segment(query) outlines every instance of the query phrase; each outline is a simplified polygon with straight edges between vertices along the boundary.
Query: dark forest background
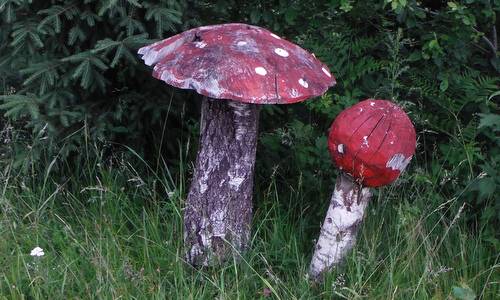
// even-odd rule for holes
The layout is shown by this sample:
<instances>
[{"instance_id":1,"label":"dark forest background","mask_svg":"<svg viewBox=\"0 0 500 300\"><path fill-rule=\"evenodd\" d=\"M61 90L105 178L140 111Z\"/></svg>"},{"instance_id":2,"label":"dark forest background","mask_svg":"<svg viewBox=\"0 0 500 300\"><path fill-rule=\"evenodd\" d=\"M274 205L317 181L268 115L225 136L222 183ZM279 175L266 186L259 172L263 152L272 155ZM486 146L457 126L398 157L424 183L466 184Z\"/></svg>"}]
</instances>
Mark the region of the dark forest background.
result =
<instances>
[{"instance_id":1,"label":"dark forest background","mask_svg":"<svg viewBox=\"0 0 500 300\"><path fill-rule=\"evenodd\" d=\"M111 169L120 167L120 161L130 162L143 179L166 165L175 184L187 185L197 148L200 98L195 92L175 89L151 77L151 68L144 65L136 53L139 47L197 26L230 22L242 22L265 27L308 50L329 66L339 83L321 97L298 104L265 106L262 110L256 172L257 207L266 207L264 195L270 178L275 180L278 192L297 187L304 194L302 207L309 207L313 218L321 220L336 174L326 147L327 130L335 117L341 110L367 98L389 99L401 105L409 115L417 130L417 153L408 170L395 185L400 188L395 200L403 198L408 200L432 187L433 192L424 194L429 206L449 205L448 217L452 218L464 209L462 216L471 232L481 231L482 239L493 249L499 249L500 203L500 143L498 27L499 0L430 1L400 0L355 1L345 0L316 1L252 0L246 1L100 0L0 0L0 161L3 174L16 174L17 178L43 177L48 167L55 181L77 182L91 161L97 161Z\"/></svg>"},{"instance_id":2,"label":"dark forest background","mask_svg":"<svg viewBox=\"0 0 500 300\"><path fill-rule=\"evenodd\" d=\"M421 183L441 184L443 197L459 196L485 218L499 222L500 200L492 201L500 185L500 164L499 142L500 119L498 106L500 65L496 27L500 1L472 0L454 2L397 0L393 1L145 1L125 0L91 1L42 1L0 0L0 79L3 138L12 141L1 145L3 161L7 157L13 161L13 167L28 171L33 162L55 154L68 159L67 164L78 164L83 159L80 147L91 140L102 145L107 158L111 158L121 143L127 145L149 160L156 160L159 152L171 167L179 164L180 145L188 140L192 143L186 158L191 161L196 150L200 101L196 93L172 88L150 76L151 70L140 61L136 52L139 47L196 26L229 22L243 22L266 27L309 50L329 66L339 83L322 97L298 105L265 107L262 115L258 173L260 179L265 180L278 168L281 180L292 183L300 179L312 186L332 181L334 172L326 147L326 134L330 123L341 110L365 98L390 99L400 104L408 112L418 131L418 153L409 173ZM437 173L446 175L441 183L432 182Z\"/></svg>"}]
</instances>

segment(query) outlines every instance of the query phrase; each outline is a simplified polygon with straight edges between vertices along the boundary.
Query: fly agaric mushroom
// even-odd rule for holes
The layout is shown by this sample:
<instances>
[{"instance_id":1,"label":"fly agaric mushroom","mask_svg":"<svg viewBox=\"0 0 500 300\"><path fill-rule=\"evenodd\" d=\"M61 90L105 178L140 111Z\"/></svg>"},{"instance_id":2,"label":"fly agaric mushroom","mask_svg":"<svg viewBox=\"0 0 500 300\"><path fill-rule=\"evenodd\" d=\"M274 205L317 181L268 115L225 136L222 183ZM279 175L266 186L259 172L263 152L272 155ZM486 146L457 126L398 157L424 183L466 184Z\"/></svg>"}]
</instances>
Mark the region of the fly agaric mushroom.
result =
<instances>
[{"instance_id":1,"label":"fly agaric mushroom","mask_svg":"<svg viewBox=\"0 0 500 300\"><path fill-rule=\"evenodd\" d=\"M365 210L371 197L370 187L377 187L389 184L396 180L406 167L415 153L416 141L415 130L410 120L403 110L388 100L375 100L367 99L341 112L331 126L328 142L329 150L335 163L340 171L325 219L322 226L309 269L309 277L316 281L321 280L322 274L340 263L346 255L353 247L356 241L357 230L363 218Z\"/></svg>"},{"instance_id":2,"label":"fly agaric mushroom","mask_svg":"<svg viewBox=\"0 0 500 300\"><path fill-rule=\"evenodd\" d=\"M154 65L153 76L179 88L192 89L203 95L200 129L200 143L193 177L184 212L184 237L187 261L194 265L210 265L222 260L234 251L240 252L246 248L249 240L252 209L253 178L258 126L259 104L288 104L302 101L322 94L336 82L326 66L305 50L265 29L245 24L224 24L195 28L138 50L146 65Z\"/></svg>"}]
</instances>

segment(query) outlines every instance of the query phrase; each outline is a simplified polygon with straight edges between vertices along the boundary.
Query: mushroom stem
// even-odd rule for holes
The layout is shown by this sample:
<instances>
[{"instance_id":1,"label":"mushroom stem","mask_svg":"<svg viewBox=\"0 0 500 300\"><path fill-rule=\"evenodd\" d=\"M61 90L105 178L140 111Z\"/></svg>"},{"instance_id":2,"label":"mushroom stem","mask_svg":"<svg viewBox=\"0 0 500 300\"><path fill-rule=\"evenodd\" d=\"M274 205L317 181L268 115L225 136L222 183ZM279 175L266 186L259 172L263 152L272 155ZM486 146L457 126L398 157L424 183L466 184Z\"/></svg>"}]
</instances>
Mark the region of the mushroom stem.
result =
<instances>
[{"instance_id":1,"label":"mushroom stem","mask_svg":"<svg viewBox=\"0 0 500 300\"><path fill-rule=\"evenodd\" d=\"M365 210L371 197L371 193L370 189L366 187L362 187L342 171L337 179L335 187L326 216L321 229L320 235L317 241L309 269L309 278L315 281L321 281L324 273L330 270L341 263L348 253L355 245L358 228L362 221Z\"/></svg>"},{"instance_id":2,"label":"mushroom stem","mask_svg":"<svg viewBox=\"0 0 500 300\"><path fill-rule=\"evenodd\" d=\"M250 237L250 229L252 213L253 178L257 139L259 106L254 104L248 104L216 99L204 98L202 104L202 111L200 129L200 144L194 173L184 212L184 241L186 249L186 259L191 265L206 266L217 264L229 258L232 253L245 251Z\"/></svg>"}]
</instances>

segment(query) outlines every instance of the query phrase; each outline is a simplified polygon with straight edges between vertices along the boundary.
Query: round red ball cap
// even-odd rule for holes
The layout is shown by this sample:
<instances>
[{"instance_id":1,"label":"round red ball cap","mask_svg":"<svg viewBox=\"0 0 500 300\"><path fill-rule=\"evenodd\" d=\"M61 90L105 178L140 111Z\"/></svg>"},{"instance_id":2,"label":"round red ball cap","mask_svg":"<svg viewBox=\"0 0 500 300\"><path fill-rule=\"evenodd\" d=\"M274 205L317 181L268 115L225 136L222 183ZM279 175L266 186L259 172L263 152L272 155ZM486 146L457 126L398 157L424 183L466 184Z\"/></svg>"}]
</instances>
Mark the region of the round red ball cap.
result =
<instances>
[{"instance_id":1,"label":"round red ball cap","mask_svg":"<svg viewBox=\"0 0 500 300\"><path fill-rule=\"evenodd\" d=\"M328 144L330 152L335 163L339 168L361 182L364 186L375 187L386 185L395 181L408 164L415 152L416 144L416 135L414 127L407 115L401 108L390 101L367 99L341 112L331 125Z\"/></svg>"}]
</instances>

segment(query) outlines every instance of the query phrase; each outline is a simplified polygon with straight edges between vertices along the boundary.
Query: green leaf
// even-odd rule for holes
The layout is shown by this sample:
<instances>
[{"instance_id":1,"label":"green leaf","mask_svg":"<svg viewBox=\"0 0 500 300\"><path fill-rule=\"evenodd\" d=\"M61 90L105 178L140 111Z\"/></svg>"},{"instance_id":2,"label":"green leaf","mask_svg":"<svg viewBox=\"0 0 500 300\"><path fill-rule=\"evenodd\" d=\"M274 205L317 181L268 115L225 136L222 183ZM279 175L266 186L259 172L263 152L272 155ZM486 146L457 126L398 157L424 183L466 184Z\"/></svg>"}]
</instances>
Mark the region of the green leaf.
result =
<instances>
[{"instance_id":1,"label":"green leaf","mask_svg":"<svg viewBox=\"0 0 500 300\"><path fill-rule=\"evenodd\" d=\"M85 39L85 34L82 29L78 26L74 26L76 27L71 28L68 34L68 43L69 45L73 45L75 44L77 40L82 41L86 40Z\"/></svg>"},{"instance_id":2,"label":"green leaf","mask_svg":"<svg viewBox=\"0 0 500 300\"><path fill-rule=\"evenodd\" d=\"M498 96L500 96L500 90L498 91L497 91L492 94L488 97L488 101L490 101L494 98Z\"/></svg>"},{"instance_id":3,"label":"green leaf","mask_svg":"<svg viewBox=\"0 0 500 300\"><path fill-rule=\"evenodd\" d=\"M12 38L10 45L17 48L12 54L15 54L21 51L28 50L29 53L35 53L36 49L44 46L44 45L40 36L44 34L37 26L35 22L27 21L28 22L18 23L13 26L13 30L11 34Z\"/></svg>"},{"instance_id":4,"label":"green leaf","mask_svg":"<svg viewBox=\"0 0 500 300\"><path fill-rule=\"evenodd\" d=\"M467 286L462 287L454 286L452 288L452 295L456 298L460 300L474 300L476 297L476 295L474 291Z\"/></svg>"},{"instance_id":5,"label":"green leaf","mask_svg":"<svg viewBox=\"0 0 500 300\"><path fill-rule=\"evenodd\" d=\"M92 51L92 53L96 53L102 51L106 54L115 49L115 53L110 65L111 67L115 67L119 62L119 60L124 56L130 63L135 64L137 63L137 57L130 52L129 48L138 48L138 47L153 41L147 39L147 34L145 33L127 37L121 41L114 41L108 38L98 41L95 48Z\"/></svg>"},{"instance_id":6,"label":"green leaf","mask_svg":"<svg viewBox=\"0 0 500 300\"><path fill-rule=\"evenodd\" d=\"M500 115L498 114L489 114L479 113L480 118L480 122L478 128L481 128L490 127L495 131L500 131Z\"/></svg>"},{"instance_id":7,"label":"green leaf","mask_svg":"<svg viewBox=\"0 0 500 300\"><path fill-rule=\"evenodd\" d=\"M99 16L103 16L107 11L113 8L117 5L118 0L106 0L104 1L99 1L101 2L101 6L99 10L98 9L98 14Z\"/></svg>"},{"instance_id":8,"label":"green leaf","mask_svg":"<svg viewBox=\"0 0 500 300\"><path fill-rule=\"evenodd\" d=\"M92 90L97 87L103 90L107 81L102 75L102 71L108 70L108 67L103 61L100 57L96 56L92 51L88 51L76 54L65 58L60 61L67 62L74 62L78 64L73 70L71 78L80 80L80 84L83 88Z\"/></svg>"},{"instance_id":9,"label":"green leaf","mask_svg":"<svg viewBox=\"0 0 500 300\"><path fill-rule=\"evenodd\" d=\"M153 19L156 24L156 30L158 35L162 36L164 31L175 31L175 24L181 24L181 17L182 13L177 10L164 7L160 5L151 5L147 10L145 15L145 19L149 20Z\"/></svg>"},{"instance_id":10,"label":"green leaf","mask_svg":"<svg viewBox=\"0 0 500 300\"><path fill-rule=\"evenodd\" d=\"M35 119L39 117L40 113L38 104L34 94L30 94L26 95L16 94L11 95L0 95L0 100L4 102L4 103L0 105L0 109L5 110L4 116L11 118L16 119L24 115L29 115Z\"/></svg>"},{"instance_id":11,"label":"green leaf","mask_svg":"<svg viewBox=\"0 0 500 300\"><path fill-rule=\"evenodd\" d=\"M486 177L479 179L478 185L479 195L480 198L486 198L494 194L496 190L497 186L495 181L493 178L489 177Z\"/></svg>"},{"instance_id":12,"label":"green leaf","mask_svg":"<svg viewBox=\"0 0 500 300\"><path fill-rule=\"evenodd\" d=\"M88 10L81 13L80 18L81 20L85 20L88 26L93 27L95 26L96 22L97 21L101 21L101 17L96 14Z\"/></svg>"},{"instance_id":13,"label":"green leaf","mask_svg":"<svg viewBox=\"0 0 500 300\"><path fill-rule=\"evenodd\" d=\"M134 19L129 16L127 16L123 18L123 19L119 24L119 26L124 27L126 28L127 32L127 36L131 36L136 32L137 32L141 33L146 31L145 27L141 21L139 20Z\"/></svg>"},{"instance_id":14,"label":"green leaf","mask_svg":"<svg viewBox=\"0 0 500 300\"><path fill-rule=\"evenodd\" d=\"M102 16L106 13L115 9L120 9L124 6L123 5L119 0L103 0L105 1L100 1L100 7L98 11L98 16ZM127 0L126 2L133 6L134 6L139 8L143 6L136 0Z\"/></svg>"},{"instance_id":15,"label":"green leaf","mask_svg":"<svg viewBox=\"0 0 500 300\"><path fill-rule=\"evenodd\" d=\"M448 78L444 78L441 82L439 87L442 92L446 91L447 90L449 85L448 80Z\"/></svg>"},{"instance_id":16,"label":"green leaf","mask_svg":"<svg viewBox=\"0 0 500 300\"><path fill-rule=\"evenodd\" d=\"M4 10L5 20L8 23L12 23L15 19L15 15L13 7L9 2L7 5L3 5L3 7L0 7L0 12Z\"/></svg>"},{"instance_id":17,"label":"green leaf","mask_svg":"<svg viewBox=\"0 0 500 300\"><path fill-rule=\"evenodd\" d=\"M39 90L39 94L45 93L48 89L50 87L56 84L58 77L59 79L58 67L60 66L60 62L56 60L49 60L38 63L33 63L26 68L20 70L20 74L27 75L29 76L24 80L23 85L28 87L35 85L34 88Z\"/></svg>"},{"instance_id":18,"label":"green leaf","mask_svg":"<svg viewBox=\"0 0 500 300\"><path fill-rule=\"evenodd\" d=\"M93 50L93 52L96 52L111 49L109 48L114 48L120 45L122 43L119 41L114 41L108 38L105 39L101 40L99 40L96 44L96 45Z\"/></svg>"},{"instance_id":19,"label":"green leaf","mask_svg":"<svg viewBox=\"0 0 500 300\"><path fill-rule=\"evenodd\" d=\"M43 29L44 27L49 25L51 23L55 32L58 33L61 31L61 22L60 15L57 13L52 14L51 10L43 10L38 12L40 13L38 14L49 14L39 23L38 27L39 29Z\"/></svg>"},{"instance_id":20,"label":"green leaf","mask_svg":"<svg viewBox=\"0 0 500 300\"><path fill-rule=\"evenodd\" d=\"M122 55L124 55L124 52L129 51L123 46L125 45L121 44L117 47L115 54L115 55L110 65L111 67L115 67L118 63L118 62Z\"/></svg>"}]
</instances>

